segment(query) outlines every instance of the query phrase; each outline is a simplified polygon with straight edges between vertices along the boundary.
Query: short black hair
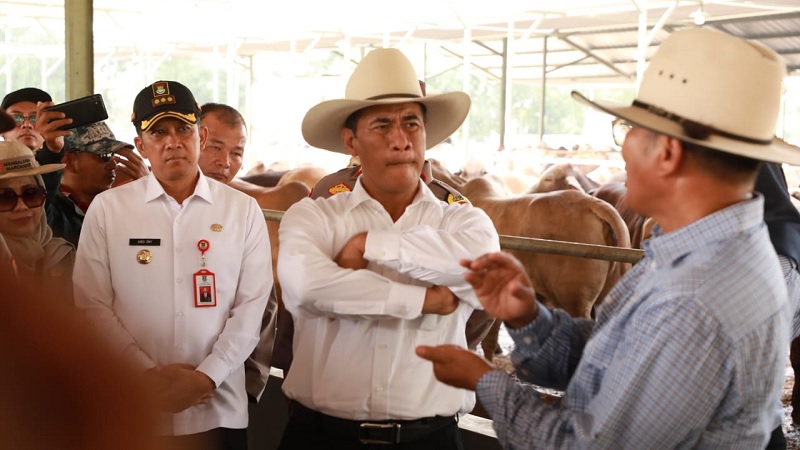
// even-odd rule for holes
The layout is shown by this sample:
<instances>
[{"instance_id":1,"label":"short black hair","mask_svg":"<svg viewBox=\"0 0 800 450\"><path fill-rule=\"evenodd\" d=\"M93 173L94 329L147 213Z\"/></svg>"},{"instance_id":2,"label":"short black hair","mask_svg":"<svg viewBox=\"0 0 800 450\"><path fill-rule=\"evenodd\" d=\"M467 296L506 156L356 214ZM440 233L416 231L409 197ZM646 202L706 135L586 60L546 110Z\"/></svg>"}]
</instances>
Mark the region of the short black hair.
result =
<instances>
[{"instance_id":1,"label":"short black hair","mask_svg":"<svg viewBox=\"0 0 800 450\"><path fill-rule=\"evenodd\" d=\"M718 174L723 177L740 179L755 176L761 167L762 161L743 156L712 149L698 144L682 141L685 150L694 155L702 166L711 173Z\"/></svg>"},{"instance_id":2,"label":"short black hair","mask_svg":"<svg viewBox=\"0 0 800 450\"><path fill-rule=\"evenodd\" d=\"M201 106L200 119L204 118L208 114L213 114L223 123L231 127L241 125L248 129L244 118L238 110L228 105L219 103L209 102Z\"/></svg>"}]
</instances>

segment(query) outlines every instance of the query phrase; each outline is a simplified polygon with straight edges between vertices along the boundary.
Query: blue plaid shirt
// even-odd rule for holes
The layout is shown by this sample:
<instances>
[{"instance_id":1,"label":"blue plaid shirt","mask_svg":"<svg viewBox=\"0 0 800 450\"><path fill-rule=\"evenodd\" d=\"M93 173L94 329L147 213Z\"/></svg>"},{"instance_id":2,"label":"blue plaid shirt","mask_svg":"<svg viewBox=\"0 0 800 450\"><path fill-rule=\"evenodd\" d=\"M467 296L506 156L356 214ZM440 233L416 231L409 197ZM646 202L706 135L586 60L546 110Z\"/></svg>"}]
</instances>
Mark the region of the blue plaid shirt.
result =
<instances>
[{"instance_id":1,"label":"blue plaid shirt","mask_svg":"<svg viewBox=\"0 0 800 450\"><path fill-rule=\"evenodd\" d=\"M507 449L561 448L665 449L714 448L764 449L772 430L781 422L778 408L789 341L789 307L782 272L762 219L763 197L759 196L715 213L669 234L657 232L645 245L645 256L618 283L598 310L597 321L572 318L563 311L540 308L539 318L524 328L509 331L517 346L512 356L520 380L566 391L557 405L546 404L529 384L520 384L500 371L489 372L480 379L476 391L490 415L502 446Z\"/></svg>"}]
</instances>

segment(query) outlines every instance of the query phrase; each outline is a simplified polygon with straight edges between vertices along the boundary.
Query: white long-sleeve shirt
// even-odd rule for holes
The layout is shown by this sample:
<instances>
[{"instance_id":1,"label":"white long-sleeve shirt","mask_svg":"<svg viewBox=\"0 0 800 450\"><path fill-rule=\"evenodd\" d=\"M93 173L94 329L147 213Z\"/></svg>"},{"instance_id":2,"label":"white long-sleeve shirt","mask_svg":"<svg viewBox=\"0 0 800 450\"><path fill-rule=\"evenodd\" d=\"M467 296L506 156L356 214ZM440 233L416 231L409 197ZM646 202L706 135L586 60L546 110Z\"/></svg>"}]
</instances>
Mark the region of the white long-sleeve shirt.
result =
<instances>
[{"instance_id":1,"label":"white long-sleeve shirt","mask_svg":"<svg viewBox=\"0 0 800 450\"><path fill-rule=\"evenodd\" d=\"M491 221L483 211L468 204L448 204L437 199L421 180L418 195L395 223L381 205L367 194L359 180L352 192L341 193L326 199L304 199L290 207L281 220L278 270L285 305L295 319L294 356L291 369L283 385L286 395L311 408L333 416L357 420L408 419L469 412L475 404L474 392L448 387L435 379L431 364L415 355L416 345L456 344L465 347L465 324L474 307L480 307L473 290L462 278L466 270L459 265L459 260L499 250L499 238ZM434 285L447 285L461 301L456 311L449 315L421 314L426 288ZM367 233L365 257L369 262L366 271L340 268L333 259L354 234Z\"/></svg>"},{"instance_id":2,"label":"white long-sleeve shirt","mask_svg":"<svg viewBox=\"0 0 800 450\"><path fill-rule=\"evenodd\" d=\"M103 334L113 348L127 356L142 371L157 365L180 363L191 364L212 379L217 387L210 404L194 406L174 416L165 433L179 435L201 432L218 427L247 428L248 415L243 363L257 343L262 316L273 281L269 241L263 216L255 200L218 182L200 175L193 194L180 205L165 193L155 176L151 175L96 196L86 214L73 276L76 303ZM201 254L196 245L204 238L211 245L206 253L206 268L215 274L217 307L195 307L193 274L201 269ZM143 250L152 252L152 261L146 264L137 263L137 253Z\"/></svg>"}]
</instances>

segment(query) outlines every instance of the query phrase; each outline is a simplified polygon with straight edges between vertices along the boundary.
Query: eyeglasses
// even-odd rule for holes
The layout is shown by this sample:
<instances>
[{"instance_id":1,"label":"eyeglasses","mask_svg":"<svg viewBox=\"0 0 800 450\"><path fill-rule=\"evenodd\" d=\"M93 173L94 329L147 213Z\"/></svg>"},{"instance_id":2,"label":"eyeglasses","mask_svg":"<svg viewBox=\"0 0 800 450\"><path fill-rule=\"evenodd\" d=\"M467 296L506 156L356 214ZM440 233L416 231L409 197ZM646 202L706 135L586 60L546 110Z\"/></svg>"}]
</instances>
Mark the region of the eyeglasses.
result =
<instances>
[{"instance_id":1,"label":"eyeglasses","mask_svg":"<svg viewBox=\"0 0 800 450\"><path fill-rule=\"evenodd\" d=\"M612 121L612 133L614 141L617 146L622 147L624 143L626 137L629 132L633 127L633 125L625 120L620 118L618 118Z\"/></svg>"},{"instance_id":2,"label":"eyeglasses","mask_svg":"<svg viewBox=\"0 0 800 450\"><path fill-rule=\"evenodd\" d=\"M37 115L34 115L36 114L26 116L21 114L11 114L12 118L13 118L17 125L21 125L26 121L24 120L28 120L31 125L35 124L37 120Z\"/></svg>"},{"instance_id":3,"label":"eyeglasses","mask_svg":"<svg viewBox=\"0 0 800 450\"><path fill-rule=\"evenodd\" d=\"M109 162L114 157L115 153L113 152L101 154L92 153L87 151L87 152L82 151L79 149L71 149L66 151L69 151L67 152L80 153L84 153L92 155L96 157L105 163Z\"/></svg>"},{"instance_id":4,"label":"eyeglasses","mask_svg":"<svg viewBox=\"0 0 800 450\"><path fill-rule=\"evenodd\" d=\"M44 204L46 196L46 189L40 186L23 188L22 194L17 194L12 188L0 188L0 212L6 212L14 210L20 198L22 199L24 204L29 208L34 208L42 206Z\"/></svg>"}]
</instances>

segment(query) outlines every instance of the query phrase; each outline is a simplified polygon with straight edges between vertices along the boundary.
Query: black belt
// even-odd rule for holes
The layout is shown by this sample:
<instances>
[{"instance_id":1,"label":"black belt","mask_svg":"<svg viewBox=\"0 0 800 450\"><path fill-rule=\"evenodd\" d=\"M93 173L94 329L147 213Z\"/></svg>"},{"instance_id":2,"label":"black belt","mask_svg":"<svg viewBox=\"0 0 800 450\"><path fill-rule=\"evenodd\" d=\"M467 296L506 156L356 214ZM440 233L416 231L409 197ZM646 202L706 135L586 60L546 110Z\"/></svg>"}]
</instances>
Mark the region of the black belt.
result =
<instances>
[{"instance_id":1,"label":"black belt","mask_svg":"<svg viewBox=\"0 0 800 450\"><path fill-rule=\"evenodd\" d=\"M289 407L289 413L290 417L304 423L322 428L325 432L342 437L356 439L365 444L392 444L412 442L457 422L456 416L437 416L413 420L358 421L339 418L327 415L311 409L296 401L292 401Z\"/></svg>"}]
</instances>

